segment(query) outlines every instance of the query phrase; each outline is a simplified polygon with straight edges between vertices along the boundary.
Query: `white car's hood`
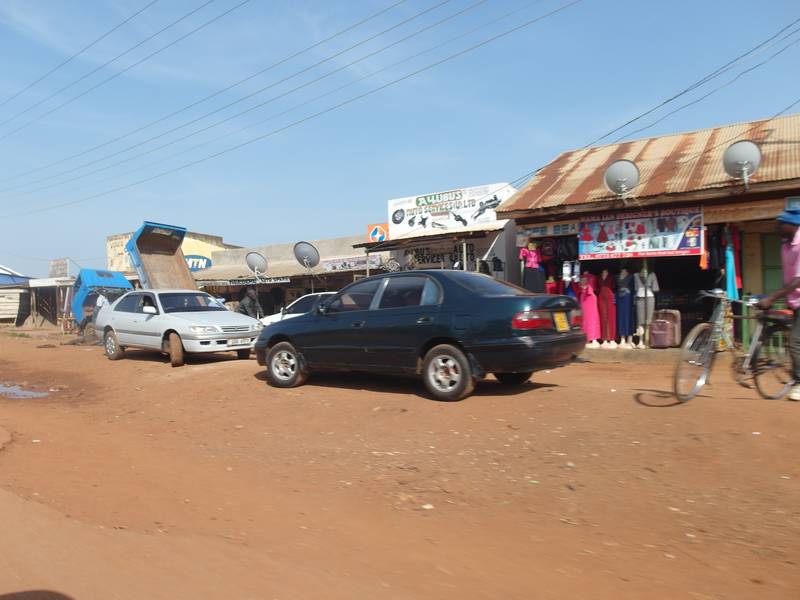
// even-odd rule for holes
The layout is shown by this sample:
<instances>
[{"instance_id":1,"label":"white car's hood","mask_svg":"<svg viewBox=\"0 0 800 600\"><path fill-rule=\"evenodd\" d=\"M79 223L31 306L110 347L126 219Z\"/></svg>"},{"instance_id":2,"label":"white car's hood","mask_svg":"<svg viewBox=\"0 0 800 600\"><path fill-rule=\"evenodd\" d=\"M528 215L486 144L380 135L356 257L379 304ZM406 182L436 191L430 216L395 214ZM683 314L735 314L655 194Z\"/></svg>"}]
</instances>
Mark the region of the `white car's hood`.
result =
<instances>
[{"instance_id":1,"label":"white car's hood","mask_svg":"<svg viewBox=\"0 0 800 600\"><path fill-rule=\"evenodd\" d=\"M229 311L177 312L166 313L168 317L184 320L192 324L203 325L229 326L244 325L250 326L259 321L246 315Z\"/></svg>"}]
</instances>

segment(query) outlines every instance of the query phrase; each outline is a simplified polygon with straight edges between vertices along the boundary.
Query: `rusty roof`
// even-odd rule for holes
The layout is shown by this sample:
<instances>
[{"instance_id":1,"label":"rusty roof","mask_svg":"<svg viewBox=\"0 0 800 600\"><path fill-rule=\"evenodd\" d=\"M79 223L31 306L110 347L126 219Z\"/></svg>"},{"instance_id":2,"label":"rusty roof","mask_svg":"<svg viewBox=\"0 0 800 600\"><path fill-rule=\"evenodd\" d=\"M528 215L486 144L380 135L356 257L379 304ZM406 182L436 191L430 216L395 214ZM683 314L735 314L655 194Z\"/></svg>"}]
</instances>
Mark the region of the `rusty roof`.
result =
<instances>
[{"instance_id":1,"label":"rusty roof","mask_svg":"<svg viewBox=\"0 0 800 600\"><path fill-rule=\"evenodd\" d=\"M800 113L781 117L588 148L563 153L541 170L521 190L497 208L498 217L510 218L542 213L559 213L601 210L620 204L619 199L605 187L604 178L605 169L615 160L626 159L636 162L641 174L641 183L627 194L627 204L644 205L729 196L733 187L742 194L744 185L726 175L722 165L722 156L728 146L737 140L750 139L760 146L763 156L761 166L751 178L750 194L800 186Z\"/></svg>"}]
</instances>

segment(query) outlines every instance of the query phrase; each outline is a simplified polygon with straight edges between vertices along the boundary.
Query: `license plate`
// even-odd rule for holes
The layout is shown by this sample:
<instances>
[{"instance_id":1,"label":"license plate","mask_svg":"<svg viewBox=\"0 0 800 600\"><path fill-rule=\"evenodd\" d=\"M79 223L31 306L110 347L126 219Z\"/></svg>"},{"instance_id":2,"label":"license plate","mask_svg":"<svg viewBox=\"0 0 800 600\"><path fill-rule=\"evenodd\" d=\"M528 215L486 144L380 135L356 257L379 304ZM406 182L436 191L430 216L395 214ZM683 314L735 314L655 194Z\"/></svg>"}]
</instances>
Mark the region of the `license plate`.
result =
<instances>
[{"instance_id":1,"label":"license plate","mask_svg":"<svg viewBox=\"0 0 800 600\"><path fill-rule=\"evenodd\" d=\"M249 345L251 339L247 338L235 338L228 341L228 345Z\"/></svg>"},{"instance_id":2,"label":"license plate","mask_svg":"<svg viewBox=\"0 0 800 600\"><path fill-rule=\"evenodd\" d=\"M557 312L553 314L553 317L556 329L559 332L565 332L569 330L569 324L567 318L566 313L562 312Z\"/></svg>"}]
</instances>

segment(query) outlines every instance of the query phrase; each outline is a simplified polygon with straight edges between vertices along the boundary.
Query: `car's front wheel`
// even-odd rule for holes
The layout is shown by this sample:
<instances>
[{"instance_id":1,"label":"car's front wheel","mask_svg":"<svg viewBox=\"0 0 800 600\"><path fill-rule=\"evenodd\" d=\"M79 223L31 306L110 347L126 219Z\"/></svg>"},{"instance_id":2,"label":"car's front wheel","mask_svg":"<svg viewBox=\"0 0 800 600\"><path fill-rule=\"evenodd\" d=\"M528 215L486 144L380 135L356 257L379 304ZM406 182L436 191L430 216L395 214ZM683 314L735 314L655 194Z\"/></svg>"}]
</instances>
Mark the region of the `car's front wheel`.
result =
<instances>
[{"instance_id":1,"label":"car's front wheel","mask_svg":"<svg viewBox=\"0 0 800 600\"><path fill-rule=\"evenodd\" d=\"M109 329L104 336L104 345L105 353L109 360L120 360L123 356L123 350L114 331Z\"/></svg>"},{"instance_id":2,"label":"car's front wheel","mask_svg":"<svg viewBox=\"0 0 800 600\"><path fill-rule=\"evenodd\" d=\"M530 379L532 372L505 373L494 373L495 377L502 385L517 386L522 385Z\"/></svg>"},{"instance_id":3,"label":"car's front wheel","mask_svg":"<svg viewBox=\"0 0 800 600\"><path fill-rule=\"evenodd\" d=\"M459 401L473 392L475 385L468 359L461 350L452 345L442 344L434 347L425 355L423 366L423 378L427 389L436 399L446 401Z\"/></svg>"},{"instance_id":4,"label":"car's front wheel","mask_svg":"<svg viewBox=\"0 0 800 600\"><path fill-rule=\"evenodd\" d=\"M268 382L275 387L288 388L302 385L306 381L308 373L302 363L301 357L295 347L289 342L280 342L272 347L269 351L266 362Z\"/></svg>"},{"instance_id":5,"label":"car's front wheel","mask_svg":"<svg viewBox=\"0 0 800 600\"><path fill-rule=\"evenodd\" d=\"M173 332L168 335L168 349L170 360L172 367L179 367L185 364L184 350L180 336L177 333Z\"/></svg>"}]
</instances>

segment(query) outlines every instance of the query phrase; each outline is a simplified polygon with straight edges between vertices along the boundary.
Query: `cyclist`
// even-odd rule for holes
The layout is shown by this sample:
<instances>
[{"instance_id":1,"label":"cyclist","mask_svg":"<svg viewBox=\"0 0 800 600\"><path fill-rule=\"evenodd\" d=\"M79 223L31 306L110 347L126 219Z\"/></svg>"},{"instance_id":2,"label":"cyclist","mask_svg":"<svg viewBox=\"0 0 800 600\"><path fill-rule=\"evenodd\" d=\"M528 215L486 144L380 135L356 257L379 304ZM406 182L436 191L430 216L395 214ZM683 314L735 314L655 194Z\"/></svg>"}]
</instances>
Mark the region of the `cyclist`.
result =
<instances>
[{"instance_id":1,"label":"cyclist","mask_svg":"<svg viewBox=\"0 0 800 600\"><path fill-rule=\"evenodd\" d=\"M794 317L789 339L789 347L792 359L795 384L789 394L789 400L800 401L800 210L786 210L777 217L776 229L782 240L782 247L781 252L784 287L766 296L758 302L758 307L767 311L778 299L785 298L788 305L794 312Z\"/></svg>"}]
</instances>

